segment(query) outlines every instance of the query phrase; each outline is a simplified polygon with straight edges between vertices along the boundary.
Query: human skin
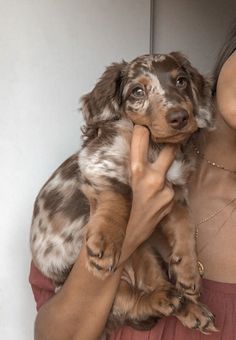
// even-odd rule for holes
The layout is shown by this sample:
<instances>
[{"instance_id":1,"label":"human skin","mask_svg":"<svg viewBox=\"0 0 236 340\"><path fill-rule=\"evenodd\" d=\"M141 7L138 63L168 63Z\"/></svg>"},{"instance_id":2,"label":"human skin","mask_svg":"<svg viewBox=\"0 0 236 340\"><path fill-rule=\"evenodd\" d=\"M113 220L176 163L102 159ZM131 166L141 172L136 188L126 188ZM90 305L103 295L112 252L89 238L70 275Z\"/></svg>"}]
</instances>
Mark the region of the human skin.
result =
<instances>
[{"instance_id":1,"label":"human skin","mask_svg":"<svg viewBox=\"0 0 236 340\"><path fill-rule=\"evenodd\" d=\"M36 318L35 325L35 340L66 340L70 339L77 340L94 340L99 338L102 333L118 287L124 263L140 244L150 236L158 223L164 216L170 212L174 195L174 191L165 179L166 174L175 156L175 146L166 146L161 152L155 163L150 164L147 158L147 154L149 139L149 132L145 127L135 126L134 129L131 147L131 178L133 194L133 199L130 217L127 227L125 240L123 245L119 268L104 280L99 279L88 271L86 265L86 249L83 247L71 272L63 286L57 294L41 307Z\"/></svg>"},{"instance_id":2,"label":"human skin","mask_svg":"<svg viewBox=\"0 0 236 340\"><path fill-rule=\"evenodd\" d=\"M204 264L206 278L221 282L236 283L236 230L235 226L236 216L236 201L228 204L232 199L236 197L236 173L219 169L209 165L201 156L198 160L197 170L191 181L190 190L190 204L193 214L193 218L196 224L203 220L213 215L216 211L221 210L222 211L199 226L198 249L200 261ZM235 76L236 72L236 52L234 52L223 65L218 79L215 99L216 115L216 128L212 131L205 132L201 134L197 142L197 146L206 159L221 165L232 170L236 170L236 80Z\"/></svg>"},{"instance_id":3,"label":"human skin","mask_svg":"<svg viewBox=\"0 0 236 340\"><path fill-rule=\"evenodd\" d=\"M218 109L226 125L231 129L234 136L236 138L235 134L236 132L236 82L235 78L236 72L236 50L228 59L223 66L221 70L217 84L216 98Z\"/></svg>"}]
</instances>

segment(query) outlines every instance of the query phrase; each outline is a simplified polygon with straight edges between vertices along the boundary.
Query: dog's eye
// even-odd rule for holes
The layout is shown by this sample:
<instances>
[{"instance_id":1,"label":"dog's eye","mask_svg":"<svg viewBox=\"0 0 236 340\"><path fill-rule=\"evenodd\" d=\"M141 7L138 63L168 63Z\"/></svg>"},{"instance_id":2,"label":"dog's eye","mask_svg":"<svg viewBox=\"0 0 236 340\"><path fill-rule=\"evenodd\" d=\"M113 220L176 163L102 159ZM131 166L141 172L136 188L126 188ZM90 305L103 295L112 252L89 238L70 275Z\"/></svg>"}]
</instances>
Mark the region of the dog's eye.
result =
<instances>
[{"instance_id":1,"label":"dog's eye","mask_svg":"<svg viewBox=\"0 0 236 340\"><path fill-rule=\"evenodd\" d=\"M144 88L137 86L139 87L135 87L132 91L131 94L135 97L139 98L143 97L145 93L143 89Z\"/></svg>"},{"instance_id":2,"label":"dog's eye","mask_svg":"<svg viewBox=\"0 0 236 340\"><path fill-rule=\"evenodd\" d=\"M186 88L188 83L186 78L182 76L179 76L176 80L176 87L181 89L185 89Z\"/></svg>"}]
</instances>

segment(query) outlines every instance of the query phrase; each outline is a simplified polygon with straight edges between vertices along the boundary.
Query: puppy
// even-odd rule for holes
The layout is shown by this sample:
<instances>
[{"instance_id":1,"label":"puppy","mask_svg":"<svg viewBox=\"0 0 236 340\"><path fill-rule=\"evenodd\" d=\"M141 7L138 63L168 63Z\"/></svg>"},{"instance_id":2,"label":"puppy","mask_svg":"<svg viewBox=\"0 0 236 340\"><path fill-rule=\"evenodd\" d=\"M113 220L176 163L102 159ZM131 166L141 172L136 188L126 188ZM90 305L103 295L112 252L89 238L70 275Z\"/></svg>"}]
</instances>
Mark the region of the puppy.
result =
<instances>
[{"instance_id":1,"label":"puppy","mask_svg":"<svg viewBox=\"0 0 236 340\"><path fill-rule=\"evenodd\" d=\"M171 213L162 220L157 231L141 246L133 254L125 267L109 319L107 329L112 329L116 326L127 323L142 329L150 327L158 317L174 315L187 327L198 329L203 332L215 331L213 315L198 301L200 278L198 270L194 227L189 214L186 184L191 173L194 169L194 153L188 141L191 135L202 129L212 125L210 84L190 63L183 55L177 52L167 54L145 55L137 58L130 62L115 63L108 67L92 91L82 98L82 111L85 121L83 132L83 144L81 150L66 161L58 168L41 190L35 202L30 241L33 260L42 273L53 280L56 286L61 286L66 279L80 251L82 242L86 242L88 270L101 278L111 275L118 265L130 211L132 196L130 184L130 147L133 124L145 125L150 131L149 161L155 161L164 143L174 143L180 145L176 158L167 174L167 178L173 185L175 192L174 204ZM168 244L168 254L164 257L161 250L163 242Z\"/></svg>"}]
</instances>

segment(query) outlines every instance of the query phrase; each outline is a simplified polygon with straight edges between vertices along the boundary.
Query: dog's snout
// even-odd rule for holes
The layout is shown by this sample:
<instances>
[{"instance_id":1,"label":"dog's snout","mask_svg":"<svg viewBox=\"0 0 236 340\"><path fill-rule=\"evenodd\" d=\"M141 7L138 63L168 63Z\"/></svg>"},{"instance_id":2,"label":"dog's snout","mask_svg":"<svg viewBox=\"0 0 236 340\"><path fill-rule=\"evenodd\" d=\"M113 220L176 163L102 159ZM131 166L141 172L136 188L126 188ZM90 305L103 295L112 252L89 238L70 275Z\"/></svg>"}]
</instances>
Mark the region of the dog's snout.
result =
<instances>
[{"instance_id":1,"label":"dog's snout","mask_svg":"<svg viewBox=\"0 0 236 340\"><path fill-rule=\"evenodd\" d=\"M179 111L173 111L168 113L166 117L167 122L172 128L177 129L181 129L185 126L187 125L189 116L187 111L183 110Z\"/></svg>"}]
</instances>

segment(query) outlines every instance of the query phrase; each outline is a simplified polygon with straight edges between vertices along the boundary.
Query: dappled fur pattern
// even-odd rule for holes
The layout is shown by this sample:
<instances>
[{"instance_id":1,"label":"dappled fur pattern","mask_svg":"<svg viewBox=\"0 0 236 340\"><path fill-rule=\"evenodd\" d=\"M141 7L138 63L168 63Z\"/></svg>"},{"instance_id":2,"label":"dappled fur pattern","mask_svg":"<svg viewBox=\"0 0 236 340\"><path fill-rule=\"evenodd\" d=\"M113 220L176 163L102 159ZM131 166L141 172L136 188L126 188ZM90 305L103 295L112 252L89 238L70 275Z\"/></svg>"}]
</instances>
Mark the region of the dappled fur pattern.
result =
<instances>
[{"instance_id":1,"label":"dappled fur pattern","mask_svg":"<svg viewBox=\"0 0 236 340\"><path fill-rule=\"evenodd\" d=\"M151 138L149 152L149 158L151 162L155 160L164 143L175 143L180 145L176 158L168 172L167 177L174 187L176 193L172 211L160 224L156 233L134 252L126 265L107 326L107 331L121 324L130 324L135 327L144 329L152 326L158 318L174 314L185 326L206 332L214 330L214 318L207 308L198 302L200 279L197 267L197 259L194 235L194 228L189 215L186 184L191 173L194 169L194 155L188 139L201 128L207 128L212 125L210 84L190 63L182 54L175 52L165 55L144 55L130 62L115 63L108 67L92 91L82 98L82 111L85 121L83 129L83 144L81 150L66 161L58 168L41 190L35 203L31 232L31 249L35 265L59 287L66 279L78 255L83 241L87 244L87 268L102 279L113 272L118 264L132 200L132 191L130 185L130 143L134 124L144 125L149 129ZM162 250L164 242L168 246L169 252L164 254Z\"/></svg>"}]
</instances>

